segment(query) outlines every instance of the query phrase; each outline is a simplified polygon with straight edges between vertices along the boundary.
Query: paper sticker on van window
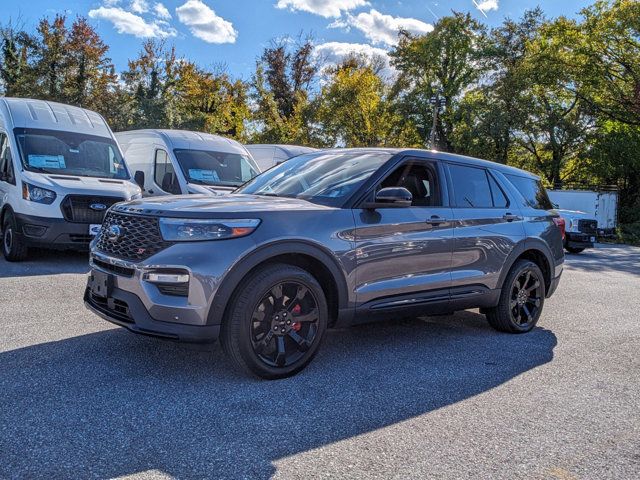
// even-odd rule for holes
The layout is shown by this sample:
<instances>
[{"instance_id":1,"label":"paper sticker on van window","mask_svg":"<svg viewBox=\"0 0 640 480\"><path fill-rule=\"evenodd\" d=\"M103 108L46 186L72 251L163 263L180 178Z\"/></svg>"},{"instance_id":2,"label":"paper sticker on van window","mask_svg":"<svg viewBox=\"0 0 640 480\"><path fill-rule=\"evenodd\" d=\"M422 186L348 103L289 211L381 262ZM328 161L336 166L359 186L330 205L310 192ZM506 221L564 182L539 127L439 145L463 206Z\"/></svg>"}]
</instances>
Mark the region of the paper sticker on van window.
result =
<instances>
[{"instance_id":1,"label":"paper sticker on van window","mask_svg":"<svg viewBox=\"0 0 640 480\"><path fill-rule=\"evenodd\" d=\"M38 168L57 169L66 169L65 159L63 155L37 155L29 154L28 157L28 162L29 166Z\"/></svg>"},{"instance_id":2,"label":"paper sticker on van window","mask_svg":"<svg viewBox=\"0 0 640 480\"><path fill-rule=\"evenodd\" d=\"M198 169L189 169L189 177L194 180L207 181L214 182L219 181L219 177L216 171L212 170Z\"/></svg>"}]
</instances>

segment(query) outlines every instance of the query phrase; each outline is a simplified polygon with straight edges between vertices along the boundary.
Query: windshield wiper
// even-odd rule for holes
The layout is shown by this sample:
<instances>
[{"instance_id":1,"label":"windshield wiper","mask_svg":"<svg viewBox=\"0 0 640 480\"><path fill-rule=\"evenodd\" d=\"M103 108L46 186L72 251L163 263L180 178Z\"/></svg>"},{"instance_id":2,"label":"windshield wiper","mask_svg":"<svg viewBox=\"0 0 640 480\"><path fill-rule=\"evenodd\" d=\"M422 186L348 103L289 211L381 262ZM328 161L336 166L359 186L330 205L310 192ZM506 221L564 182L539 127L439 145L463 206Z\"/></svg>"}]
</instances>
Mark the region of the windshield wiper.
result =
<instances>
[{"instance_id":1,"label":"windshield wiper","mask_svg":"<svg viewBox=\"0 0 640 480\"><path fill-rule=\"evenodd\" d=\"M28 166L28 170L38 171L38 172L50 174L56 174L59 172L52 171L48 169L41 167L32 166Z\"/></svg>"}]
</instances>

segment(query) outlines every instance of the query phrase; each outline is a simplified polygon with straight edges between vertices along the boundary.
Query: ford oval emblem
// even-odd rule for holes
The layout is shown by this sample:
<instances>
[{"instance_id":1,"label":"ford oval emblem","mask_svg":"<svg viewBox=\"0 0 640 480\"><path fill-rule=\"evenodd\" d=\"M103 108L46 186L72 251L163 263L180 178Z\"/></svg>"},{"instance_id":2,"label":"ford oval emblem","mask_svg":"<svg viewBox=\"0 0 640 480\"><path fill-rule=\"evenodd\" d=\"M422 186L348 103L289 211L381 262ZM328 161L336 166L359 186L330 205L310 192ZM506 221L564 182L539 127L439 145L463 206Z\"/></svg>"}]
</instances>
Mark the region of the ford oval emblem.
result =
<instances>
[{"instance_id":1,"label":"ford oval emblem","mask_svg":"<svg viewBox=\"0 0 640 480\"><path fill-rule=\"evenodd\" d=\"M99 203L92 203L94 204L90 204L89 208L96 211L103 211L107 209L107 207L105 204Z\"/></svg>"},{"instance_id":2,"label":"ford oval emblem","mask_svg":"<svg viewBox=\"0 0 640 480\"><path fill-rule=\"evenodd\" d=\"M112 242L116 242L122 236L123 232L120 226L116 225L111 225L107 231L107 236L108 240Z\"/></svg>"}]
</instances>

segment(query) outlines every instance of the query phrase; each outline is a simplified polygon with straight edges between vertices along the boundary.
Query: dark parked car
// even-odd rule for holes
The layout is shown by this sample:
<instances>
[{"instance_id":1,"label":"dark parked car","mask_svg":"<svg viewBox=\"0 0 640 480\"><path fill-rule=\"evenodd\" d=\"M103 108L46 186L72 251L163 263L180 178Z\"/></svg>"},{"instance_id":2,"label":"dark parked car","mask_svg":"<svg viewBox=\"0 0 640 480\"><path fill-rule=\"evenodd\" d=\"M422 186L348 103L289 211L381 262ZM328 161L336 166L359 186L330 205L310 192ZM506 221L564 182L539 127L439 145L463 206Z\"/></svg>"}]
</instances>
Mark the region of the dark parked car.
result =
<instances>
[{"instance_id":1,"label":"dark parked car","mask_svg":"<svg viewBox=\"0 0 640 480\"><path fill-rule=\"evenodd\" d=\"M118 204L110 209L90 254L92 267L85 295L86 306L104 318L137 333L187 341L211 341L220 338L223 348L239 368L265 378L283 378L302 370L317 352L326 329L398 315L429 315L479 307L493 327L504 332L521 333L531 331L540 317L545 299L556 290L564 263L561 222L538 178L526 171L472 158L421 150L349 149L316 152L299 156L260 175L234 193L225 197L193 196L153 198Z\"/></svg>"}]
</instances>

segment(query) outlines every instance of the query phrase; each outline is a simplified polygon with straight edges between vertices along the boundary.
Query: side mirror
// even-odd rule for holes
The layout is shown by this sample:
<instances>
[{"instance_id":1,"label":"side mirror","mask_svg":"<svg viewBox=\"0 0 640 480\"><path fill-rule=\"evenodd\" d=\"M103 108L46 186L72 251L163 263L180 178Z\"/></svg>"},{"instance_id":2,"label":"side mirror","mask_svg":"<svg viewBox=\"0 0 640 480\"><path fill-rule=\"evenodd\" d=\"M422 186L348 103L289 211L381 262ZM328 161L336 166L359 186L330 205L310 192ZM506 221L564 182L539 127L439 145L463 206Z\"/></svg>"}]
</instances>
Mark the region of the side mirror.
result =
<instances>
[{"instance_id":1,"label":"side mirror","mask_svg":"<svg viewBox=\"0 0 640 480\"><path fill-rule=\"evenodd\" d=\"M145 175L144 172L140 171L136 171L134 175L134 180L137 185L142 189L144 190L145 179Z\"/></svg>"},{"instance_id":2,"label":"side mirror","mask_svg":"<svg viewBox=\"0 0 640 480\"><path fill-rule=\"evenodd\" d=\"M382 208L403 208L410 207L412 203L412 195L410 191L403 187L388 187L380 190L376 193L374 202L365 204L365 208L371 209Z\"/></svg>"}]
</instances>

